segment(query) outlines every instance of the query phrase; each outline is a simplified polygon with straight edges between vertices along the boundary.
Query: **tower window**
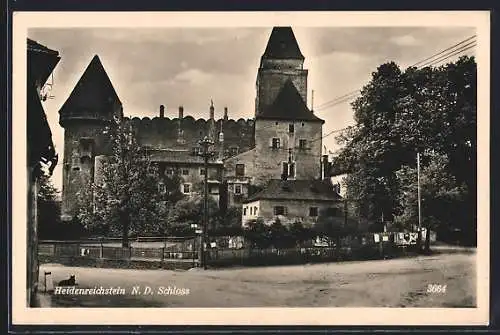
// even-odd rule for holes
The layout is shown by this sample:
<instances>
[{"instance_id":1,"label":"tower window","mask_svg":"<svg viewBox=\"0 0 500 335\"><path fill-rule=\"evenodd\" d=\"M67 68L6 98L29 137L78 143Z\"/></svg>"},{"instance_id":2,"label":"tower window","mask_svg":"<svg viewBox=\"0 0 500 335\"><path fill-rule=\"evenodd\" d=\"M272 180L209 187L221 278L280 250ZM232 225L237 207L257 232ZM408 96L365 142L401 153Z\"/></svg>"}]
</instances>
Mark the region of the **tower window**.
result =
<instances>
[{"instance_id":1,"label":"tower window","mask_svg":"<svg viewBox=\"0 0 500 335\"><path fill-rule=\"evenodd\" d=\"M280 147L280 138L273 138L272 141L272 149L279 149Z\"/></svg>"},{"instance_id":2,"label":"tower window","mask_svg":"<svg viewBox=\"0 0 500 335\"><path fill-rule=\"evenodd\" d=\"M282 165L282 177L291 178L295 178L295 162L283 162Z\"/></svg>"},{"instance_id":3,"label":"tower window","mask_svg":"<svg viewBox=\"0 0 500 335\"><path fill-rule=\"evenodd\" d=\"M294 133L294 124L289 124L289 133Z\"/></svg>"}]
</instances>

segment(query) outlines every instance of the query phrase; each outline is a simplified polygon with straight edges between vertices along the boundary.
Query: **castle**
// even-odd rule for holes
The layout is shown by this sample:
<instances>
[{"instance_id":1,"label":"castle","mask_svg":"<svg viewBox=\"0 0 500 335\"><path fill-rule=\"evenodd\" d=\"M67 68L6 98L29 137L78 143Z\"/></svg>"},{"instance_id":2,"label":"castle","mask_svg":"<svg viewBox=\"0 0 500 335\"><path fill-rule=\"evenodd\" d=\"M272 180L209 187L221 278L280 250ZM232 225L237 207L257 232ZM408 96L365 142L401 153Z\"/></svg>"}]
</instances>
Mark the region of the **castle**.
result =
<instances>
[{"instance_id":1,"label":"castle","mask_svg":"<svg viewBox=\"0 0 500 335\"><path fill-rule=\"evenodd\" d=\"M271 214L253 208L261 207L286 207L286 203L274 206L269 201L283 199L298 202L308 213L303 215L295 214L294 218L317 217L318 207L331 206L341 198L331 187L312 187L314 180L323 180L327 175L328 162L322 155L322 127L324 122L306 106L308 69L304 69L304 59L291 27L274 27L260 62L256 83L255 115L250 119L229 120L228 107L224 108L223 118L216 120L214 105L210 104L207 120L184 115L184 108L180 106L176 115L168 114L164 105L160 106L158 116L153 118L124 118L122 104L98 57L94 57L67 100L60 109L60 124L64 129L64 156L62 202L62 214L68 221L74 214L76 203L76 193L90 180L98 178L98 169L109 150L103 130L113 118L123 119L131 123L136 132L139 144L147 148L153 161L158 162L161 173L166 175L177 174L182 177L181 190L186 195L192 194L195 184L202 182L204 174L208 174L209 194L220 201L221 190L227 195L223 200L228 206L243 206L243 221L250 217L266 215L271 219L277 215L286 217L289 211L273 210ZM212 150L217 154L209 161L208 172L204 168L203 158L195 154L201 150L198 141L206 136L214 142ZM252 184L262 190L257 194L248 194ZM272 198L264 197L270 186L274 191Z\"/></svg>"}]
</instances>

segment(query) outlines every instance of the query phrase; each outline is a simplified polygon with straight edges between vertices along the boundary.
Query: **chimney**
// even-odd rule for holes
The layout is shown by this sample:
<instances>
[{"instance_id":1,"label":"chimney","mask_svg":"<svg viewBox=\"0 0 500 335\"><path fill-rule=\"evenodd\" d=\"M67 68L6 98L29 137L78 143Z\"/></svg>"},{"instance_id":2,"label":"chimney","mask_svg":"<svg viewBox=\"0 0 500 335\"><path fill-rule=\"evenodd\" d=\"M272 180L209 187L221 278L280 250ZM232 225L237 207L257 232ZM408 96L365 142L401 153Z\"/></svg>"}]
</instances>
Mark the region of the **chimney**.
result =
<instances>
[{"instance_id":1,"label":"chimney","mask_svg":"<svg viewBox=\"0 0 500 335\"><path fill-rule=\"evenodd\" d=\"M321 170L322 176L322 180L330 179L329 178L329 167L330 165L328 161L328 155L323 155L322 158L322 172Z\"/></svg>"},{"instance_id":2,"label":"chimney","mask_svg":"<svg viewBox=\"0 0 500 335\"><path fill-rule=\"evenodd\" d=\"M160 105L160 118L164 118L165 114L165 107L164 105Z\"/></svg>"},{"instance_id":3,"label":"chimney","mask_svg":"<svg viewBox=\"0 0 500 335\"><path fill-rule=\"evenodd\" d=\"M224 107L224 117L223 117L226 122L228 119L228 107Z\"/></svg>"},{"instance_id":4,"label":"chimney","mask_svg":"<svg viewBox=\"0 0 500 335\"><path fill-rule=\"evenodd\" d=\"M213 102L211 99L210 112L210 119L214 119L214 107Z\"/></svg>"},{"instance_id":5,"label":"chimney","mask_svg":"<svg viewBox=\"0 0 500 335\"><path fill-rule=\"evenodd\" d=\"M179 106L178 111L178 117L179 119L183 119L183 117L184 113L183 115L184 110L183 106Z\"/></svg>"}]
</instances>

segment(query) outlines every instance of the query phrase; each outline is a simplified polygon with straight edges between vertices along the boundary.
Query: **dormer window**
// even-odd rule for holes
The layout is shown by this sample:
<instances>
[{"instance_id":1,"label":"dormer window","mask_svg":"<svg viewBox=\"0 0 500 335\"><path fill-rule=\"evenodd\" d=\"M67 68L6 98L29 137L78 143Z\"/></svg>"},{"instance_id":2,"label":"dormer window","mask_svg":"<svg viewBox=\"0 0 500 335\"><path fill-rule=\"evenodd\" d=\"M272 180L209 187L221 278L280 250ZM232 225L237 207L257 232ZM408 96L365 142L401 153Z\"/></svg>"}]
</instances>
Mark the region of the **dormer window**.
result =
<instances>
[{"instance_id":1,"label":"dormer window","mask_svg":"<svg viewBox=\"0 0 500 335\"><path fill-rule=\"evenodd\" d=\"M239 148L237 147L231 147L230 150L230 154L233 156L237 155L239 151Z\"/></svg>"}]
</instances>

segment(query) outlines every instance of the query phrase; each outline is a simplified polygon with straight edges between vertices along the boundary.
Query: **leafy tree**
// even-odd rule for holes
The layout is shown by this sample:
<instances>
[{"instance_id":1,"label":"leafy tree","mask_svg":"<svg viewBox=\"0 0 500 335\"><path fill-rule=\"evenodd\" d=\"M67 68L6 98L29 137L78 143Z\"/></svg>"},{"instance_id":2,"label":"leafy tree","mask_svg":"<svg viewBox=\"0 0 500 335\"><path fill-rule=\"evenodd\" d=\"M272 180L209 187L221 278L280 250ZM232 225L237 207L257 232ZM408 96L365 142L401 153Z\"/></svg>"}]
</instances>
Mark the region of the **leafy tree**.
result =
<instances>
[{"instance_id":1,"label":"leafy tree","mask_svg":"<svg viewBox=\"0 0 500 335\"><path fill-rule=\"evenodd\" d=\"M138 234L151 235L163 232L165 225L162 221L167 210L163 201L168 200L169 194L165 195L159 188L160 178L158 171L158 165L150 160L147 150L141 148L129 123L122 121L107 126L106 132L109 137L109 154L99 170L94 172L100 177L95 181L87 181L89 188L82 190L78 193L79 204L78 219L91 231L102 234L121 235L123 247L129 247L129 236ZM176 198L177 192L171 197ZM170 183L176 183L173 179ZM177 188L173 186L170 190Z\"/></svg>"},{"instance_id":2,"label":"leafy tree","mask_svg":"<svg viewBox=\"0 0 500 335\"><path fill-rule=\"evenodd\" d=\"M292 240L298 245L300 245L307 241L311 240L312 239L314 234L313 233L311 226L306 226L301 222L297 221L295 222L294 222L290 225L289 230Z\"/></svg>"},{"instance_id":3,"label":"leafy tree","mask_svg":"<svg viewBox=\"0 0 500 335\"><path fill-rule=\"evenodd\" d=\"M258 218L258 219L249 220L246 225L244 229L244 234L245 238L249 241L252 248L258 248L265 249L271 245L271 238L269 228L267 227L262 219Z\"/></svg>"},{"instance_id":4,"label":"leafy tree","mask_svg":"<svg viewBox=\"0 0 500 335\"><path fill-rule=\"evenodd\" d=\"M204 218L204 200L203 196L198 195L188 198L179 201L176 205L170 212L168 216L168 224L170 228L170 233L185 234L191 234L193 230L192 231L191 224L197 224L199 228L203 228ZM220 217L220 213L217 202L213 198L209 197L208 200L208 230L213 231L221 220Z\"/></svg>"},{"instance_id":5,"label":"leafy tree","mask_svg":"<svg viewBox=\"0 0 500 335\"><path fill-rule=\"evenodd\" d=\"M449 161L446 156L430 151L425 155L429 161L427 165L420 169L420 176L422 224L428 230L446 227L447 229L451 228L453 224L463 212L460 208L463 202L466 191L466 185L457 183L456 179L450 172ZM418 223L418 198L417 169L405 166L396 173L401 184L399 197L404 209L401 214L396 217L396 221L409 230L415 227ZM430 248L430 234L426 234L425 248L428 252Z\"/></svg>"}]
</instances>

